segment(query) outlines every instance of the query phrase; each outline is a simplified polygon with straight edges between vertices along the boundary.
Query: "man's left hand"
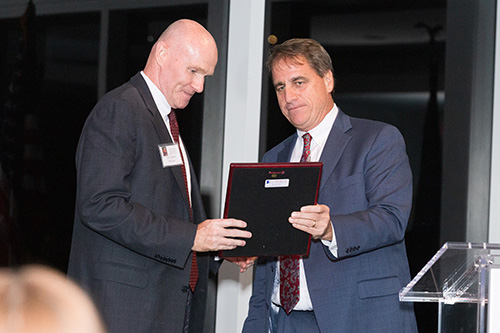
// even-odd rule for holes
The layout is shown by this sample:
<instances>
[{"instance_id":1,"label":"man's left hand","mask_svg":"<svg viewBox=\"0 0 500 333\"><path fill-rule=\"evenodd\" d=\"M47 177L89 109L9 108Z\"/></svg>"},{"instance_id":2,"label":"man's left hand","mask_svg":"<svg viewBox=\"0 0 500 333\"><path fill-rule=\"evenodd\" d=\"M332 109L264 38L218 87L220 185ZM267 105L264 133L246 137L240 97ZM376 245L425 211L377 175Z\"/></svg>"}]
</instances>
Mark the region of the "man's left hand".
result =
<instances>
[{"instance_id":1,"label":"man's left hand","mask_svg":"<svg viewBox=\"0 0 500 333\"><path fill-rule=\"evenodd\" d=\"M325 240L327 241L331 241L333 236L333 232L330 217L330 210L328 206L324 205L310 205L301 207L300 212L292 212L289 221L296 228L312 235L312 238Z\"/></svg>"}]
</instances>

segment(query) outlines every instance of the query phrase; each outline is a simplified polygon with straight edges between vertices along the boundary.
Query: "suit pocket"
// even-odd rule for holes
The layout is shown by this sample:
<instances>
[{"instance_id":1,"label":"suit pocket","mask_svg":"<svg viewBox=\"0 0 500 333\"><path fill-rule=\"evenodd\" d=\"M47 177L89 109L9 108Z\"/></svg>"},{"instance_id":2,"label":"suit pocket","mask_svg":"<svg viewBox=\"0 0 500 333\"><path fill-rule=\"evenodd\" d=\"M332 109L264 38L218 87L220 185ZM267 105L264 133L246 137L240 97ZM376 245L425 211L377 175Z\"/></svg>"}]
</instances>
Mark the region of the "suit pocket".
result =
<instances>
[{"instance_id":1,"label":"suit pocket","mask_svg":"<svg viewBox=\"0 0 500 333\"><path fill-rule=\"evenodd\" d=\"M145 271L134 267L113 263L106 263L103 262L95 264L93 272L93 278L96 280L112 281L115 282L140 288L146 288L149 282L149 274Z\"/></svg>"},{"instance_id":2,"label":"suit pocket","mask_svg":"<svg viewBox=\"0 0 500 333\"><path fill-rule=\"evenodd\" d=\"M376 297L386 296L390 295L397 294L401 288L399 280L396 276L391 276L389 277L382 278L360 281L358 281L358 294L361 299Z\"/></svg>"}]
</instances>

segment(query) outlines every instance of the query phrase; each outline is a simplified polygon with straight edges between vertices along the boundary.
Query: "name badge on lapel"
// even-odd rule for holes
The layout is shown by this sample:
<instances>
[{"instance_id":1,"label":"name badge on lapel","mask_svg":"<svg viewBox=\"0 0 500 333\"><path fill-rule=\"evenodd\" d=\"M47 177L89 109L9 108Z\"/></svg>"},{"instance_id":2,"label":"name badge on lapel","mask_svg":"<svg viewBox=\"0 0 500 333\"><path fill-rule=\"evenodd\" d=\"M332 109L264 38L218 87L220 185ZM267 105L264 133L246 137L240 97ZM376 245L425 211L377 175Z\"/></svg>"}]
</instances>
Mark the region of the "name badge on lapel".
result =
<instances>
[{"instance_id":1,"label":"name badge on lapel","mask_svg":"<svg viewBox=\"0 0 500 333\"><path fill-rule=\"evenodd\" d=\"M182 159L180 152L180 148L178 144L173 143L171 144L159 144L158 146L163 168L174 166L181 165L183 164Z\"/></svg>"}]
</instances>

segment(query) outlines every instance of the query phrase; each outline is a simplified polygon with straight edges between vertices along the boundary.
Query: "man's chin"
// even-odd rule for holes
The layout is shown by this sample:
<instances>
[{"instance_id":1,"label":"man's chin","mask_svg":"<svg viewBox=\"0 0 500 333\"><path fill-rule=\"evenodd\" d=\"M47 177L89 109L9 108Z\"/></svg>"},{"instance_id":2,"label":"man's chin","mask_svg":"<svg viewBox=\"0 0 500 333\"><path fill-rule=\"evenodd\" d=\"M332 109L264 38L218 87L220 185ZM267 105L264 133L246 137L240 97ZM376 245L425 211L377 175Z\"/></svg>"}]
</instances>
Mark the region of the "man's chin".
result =
<instances>
[{"instance_id":1,"label":"man's chin","mask_svg":"<svg viewBox=\"0 0 500 333\"><path fill-rule=\"evenodd\" d=\"M177 102L175 109L183 109L187 107L189 103L190 99L186 101L182 101L178 103Z\"/></svg>"},{"instance_id":2,"label":"man's chin","mask_svg":"<svg viewBox=\"0 0 500 333\"><path fill-rule=\"evenodd\" d=\"M300 117L288 117L288 121L296 128L300 130L306 125L306 122L307 120Z\"/></svg>"}]
</instances>

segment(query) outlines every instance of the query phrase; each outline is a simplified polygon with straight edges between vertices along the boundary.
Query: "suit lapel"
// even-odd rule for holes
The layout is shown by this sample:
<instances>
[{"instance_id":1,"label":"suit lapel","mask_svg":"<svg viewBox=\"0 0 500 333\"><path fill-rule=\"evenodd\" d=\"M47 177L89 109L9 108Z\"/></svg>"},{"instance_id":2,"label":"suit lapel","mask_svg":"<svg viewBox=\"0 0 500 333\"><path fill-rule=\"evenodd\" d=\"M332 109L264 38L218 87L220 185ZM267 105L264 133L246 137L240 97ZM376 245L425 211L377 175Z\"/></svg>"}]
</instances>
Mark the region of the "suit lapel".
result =
<instances>
[{"instance_id":1,"label":"suit lapel","mask_svg":"<svg viewBox=\"0 0 500 333\"><path fill-rule=\"evenodd\" d=\"M291 157L292 152L296 141L297 139L297 135L295 132L295 134L291 136L284 142L284 146L282 150L277 154L277 162L289 162Z\"/></svg>"},{"instance_id":2,"label":"suit lapel","mask_svg":"<svg viewBox=\"0 0 500 333\"><path fill-rule=\"evenodd\" d=\"M333 172L339 161L347 145L351 138L346 132L352 128L352 127L349 117L339 109L339 112L331 130L319 161L324 163L322 171L322 175L320 185L320 189L321 189ZM283 144L283 149L277 153L277 162L289 162L290 160L293 149L298 136L296 134L289 137Z\"/></svg>"},{"instance_id":3,"label":"suit lapel","mask_svg":"<svg viewBox=\"0 0 500 333\"><path fill-rule=\"evenodd\" d=\"M331 130L320 159L324 163L320 185L320 189L321 189L333 172L339 161L344 151L344 150L351 138L351 137L345 133L352 127L348 116L346 115L339 109L337 117Z\"/></svg>"},{"instance_id":4,"label":"suit lapel","mask_svg":"<svg viewBox=\"0 0 500 333\"><path fill-rule=\"evenodd\" d=\"M153 124L160 139L160 143L173 143L172 139L151 94L151 93L144 79L140 73L134 75L131 79L132 84L137 88L147 108L151 114ZM179 187L180 191L186 202L189 205L188 197L185 188L184 180L181 166L167 167L173 174L176 181ZM190 163L188 156L184 156L186 163ZM191 165L190 170L193 170Z\"/></svg>"}]
</instances>

